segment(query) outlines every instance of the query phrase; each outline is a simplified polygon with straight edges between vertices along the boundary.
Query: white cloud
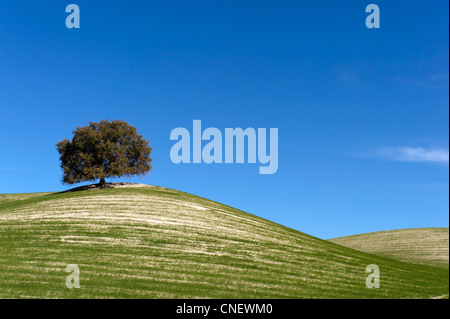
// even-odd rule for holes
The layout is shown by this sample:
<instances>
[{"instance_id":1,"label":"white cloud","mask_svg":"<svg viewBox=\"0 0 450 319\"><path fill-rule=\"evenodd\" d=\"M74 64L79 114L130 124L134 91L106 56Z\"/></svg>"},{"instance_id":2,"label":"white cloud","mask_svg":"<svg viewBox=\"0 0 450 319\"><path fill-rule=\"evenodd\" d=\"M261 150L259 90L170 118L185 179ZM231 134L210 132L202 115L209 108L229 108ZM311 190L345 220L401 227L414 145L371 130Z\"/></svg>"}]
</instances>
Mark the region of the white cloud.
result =
<instances>
[{"instance_id":1,"label":"white cloud","mask_svg":"<svg viewBox=\"0 0 450 319\"><path fill-rule=\"evenodd\" d=\"M425 77L420 77L412 78L414 77L396 76L394 77L394 81L404 84L408 85L417 86L425 88L448 88L449 74L447 73L443 73L441 74L433 74L429 76Z\"/></svg>"},{"instance_id":2,"label":"white cloud","mask_svg":"<svg viewBox=\"0 0 450 319\"><path fill-rule=\"evenodd\" d=\"M429 149L418 147L397 147L395 148L384 148L378 151L376 155L386 158L397 161L408 162L425 162L447 164L449 163L449 149Z\"/></svg>"}]
</instances>

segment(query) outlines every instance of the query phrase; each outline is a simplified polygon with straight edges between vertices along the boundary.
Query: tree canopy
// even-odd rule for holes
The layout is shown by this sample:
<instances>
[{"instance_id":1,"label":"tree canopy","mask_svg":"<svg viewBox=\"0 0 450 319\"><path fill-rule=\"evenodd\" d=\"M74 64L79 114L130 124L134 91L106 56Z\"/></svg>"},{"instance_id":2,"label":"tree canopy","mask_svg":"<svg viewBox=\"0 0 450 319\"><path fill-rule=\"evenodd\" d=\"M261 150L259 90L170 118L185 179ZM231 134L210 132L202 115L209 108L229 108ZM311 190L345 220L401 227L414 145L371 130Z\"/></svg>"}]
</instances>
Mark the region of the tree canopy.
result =
<instances>
[{"instance_id":1,"label":"tree canopy","mask_svg":"<svg viewBox=\"0 0 450 319\"><path fill-rule=\"evenodd\" d=\"M100 187L105 185L105 178L118 178L123 176L142 175L150 171L152 167L150 154L152 150L148 141L138 134L136 128L123 121L117 120L103 120L98 123L92 122L87 126L79 127L73 132L74 135L72 141L65 139L55 144L60 155L61 165L63 172L63 183L69 184L100 179Z\"/></svg>"}]
</instances>

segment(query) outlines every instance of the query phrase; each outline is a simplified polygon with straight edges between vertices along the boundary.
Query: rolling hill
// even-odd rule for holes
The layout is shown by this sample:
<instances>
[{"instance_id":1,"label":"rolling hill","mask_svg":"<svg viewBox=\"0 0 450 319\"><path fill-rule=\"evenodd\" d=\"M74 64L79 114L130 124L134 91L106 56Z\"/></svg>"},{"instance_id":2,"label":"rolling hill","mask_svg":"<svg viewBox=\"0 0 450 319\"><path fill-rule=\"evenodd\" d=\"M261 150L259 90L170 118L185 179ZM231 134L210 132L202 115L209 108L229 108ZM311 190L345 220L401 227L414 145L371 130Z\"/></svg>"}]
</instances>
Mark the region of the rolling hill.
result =
<instances>
[{"instance_id":1,"label":"rolling hill","mask_svg":"<svg viewBox=\"0 0 450 319\"><path fill-rule=\"evenodd\" d=\"M440 267L449 267L449 228L416 228L414 229L405 229L375 232L331 239L330 241L334 243L361 251L402 261L420 264L432 265Z\"/></svg>"},{"instance_id":2,"label":"rolling hill","mask_svg":"<svg viewBox=\"0 0 450 319\"><path fill-rule=\"evenodd\" d=\"M182 192L154 186L143 187L99 189L64 193L48 193L0 195L0 298L434 298L449 295L449 269L402 262L362 252L319 239L222 204ZM77 264L80 269L81 289L68 289L65 285L66 275L65 269L68 264ZM366 266L376 263L380 269L380 289L366 289Z\"/></svg>"}]
</instances>

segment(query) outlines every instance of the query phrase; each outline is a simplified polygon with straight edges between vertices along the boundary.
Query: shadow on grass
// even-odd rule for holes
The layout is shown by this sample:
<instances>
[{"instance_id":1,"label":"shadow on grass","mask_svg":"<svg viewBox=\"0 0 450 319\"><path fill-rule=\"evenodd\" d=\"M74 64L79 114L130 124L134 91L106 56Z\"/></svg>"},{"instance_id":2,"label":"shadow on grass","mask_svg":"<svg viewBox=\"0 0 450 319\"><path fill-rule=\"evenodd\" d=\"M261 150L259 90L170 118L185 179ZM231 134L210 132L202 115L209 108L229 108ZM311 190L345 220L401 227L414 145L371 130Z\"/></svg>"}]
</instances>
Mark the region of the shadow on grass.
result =
<instances>
[{"instance_id":1,"label":"shadow on grass","mask_svg":"<svg viewBox=\"0 0 450 319\"><path fill-rule=\"evenodd\" d=\"M117 188L122 186L122 187L131 185L133 183L114 182L112 183L107 183L103 185L98 184L94 184L86 185L78 187L63 191L49 194L46 194L45 196L62 194L67 193L82 191L88 190L103 189Z\"/></svg>"}]
</instances>

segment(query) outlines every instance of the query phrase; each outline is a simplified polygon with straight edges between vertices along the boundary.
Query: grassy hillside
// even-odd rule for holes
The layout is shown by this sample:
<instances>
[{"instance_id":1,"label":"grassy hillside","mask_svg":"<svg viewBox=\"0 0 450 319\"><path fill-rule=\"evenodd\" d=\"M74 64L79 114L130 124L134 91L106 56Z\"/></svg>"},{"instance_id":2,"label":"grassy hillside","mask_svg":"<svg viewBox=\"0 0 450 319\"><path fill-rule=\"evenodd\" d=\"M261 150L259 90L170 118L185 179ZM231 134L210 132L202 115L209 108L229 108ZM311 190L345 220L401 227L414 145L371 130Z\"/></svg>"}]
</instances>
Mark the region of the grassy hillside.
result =
<instances>
[{"instance_id":1,"label":"grassy hillside","mask_svg":"<svg viewBox=\"0 0 450 319\"><path fill-rule=\"evenodd\" d=\"M449 228L422 228L420 229L406 229L376 232L332 239L331 242L358 250L407 262L445 267L449 267Z\"/></svg>"},{"instance_id":2,"label":"grassy hillside","mask_svg":"<svg viewBox=\"0 0 450 319\"><path fill-rule=\"evenodd\" d=\"M178 191L157 187L91 190L60 194L0 195L0 297L91 298L362 298L432 298L449 295L448 269L411 264L371 255L316 238L221 204ZM77 264L80 269L81 289L68 289L65 285L66 274L65 267L69 264ZM370 263L380 266L380 289L369 289L365 287L366 268Z\"/></svg>"}]
</instances>

